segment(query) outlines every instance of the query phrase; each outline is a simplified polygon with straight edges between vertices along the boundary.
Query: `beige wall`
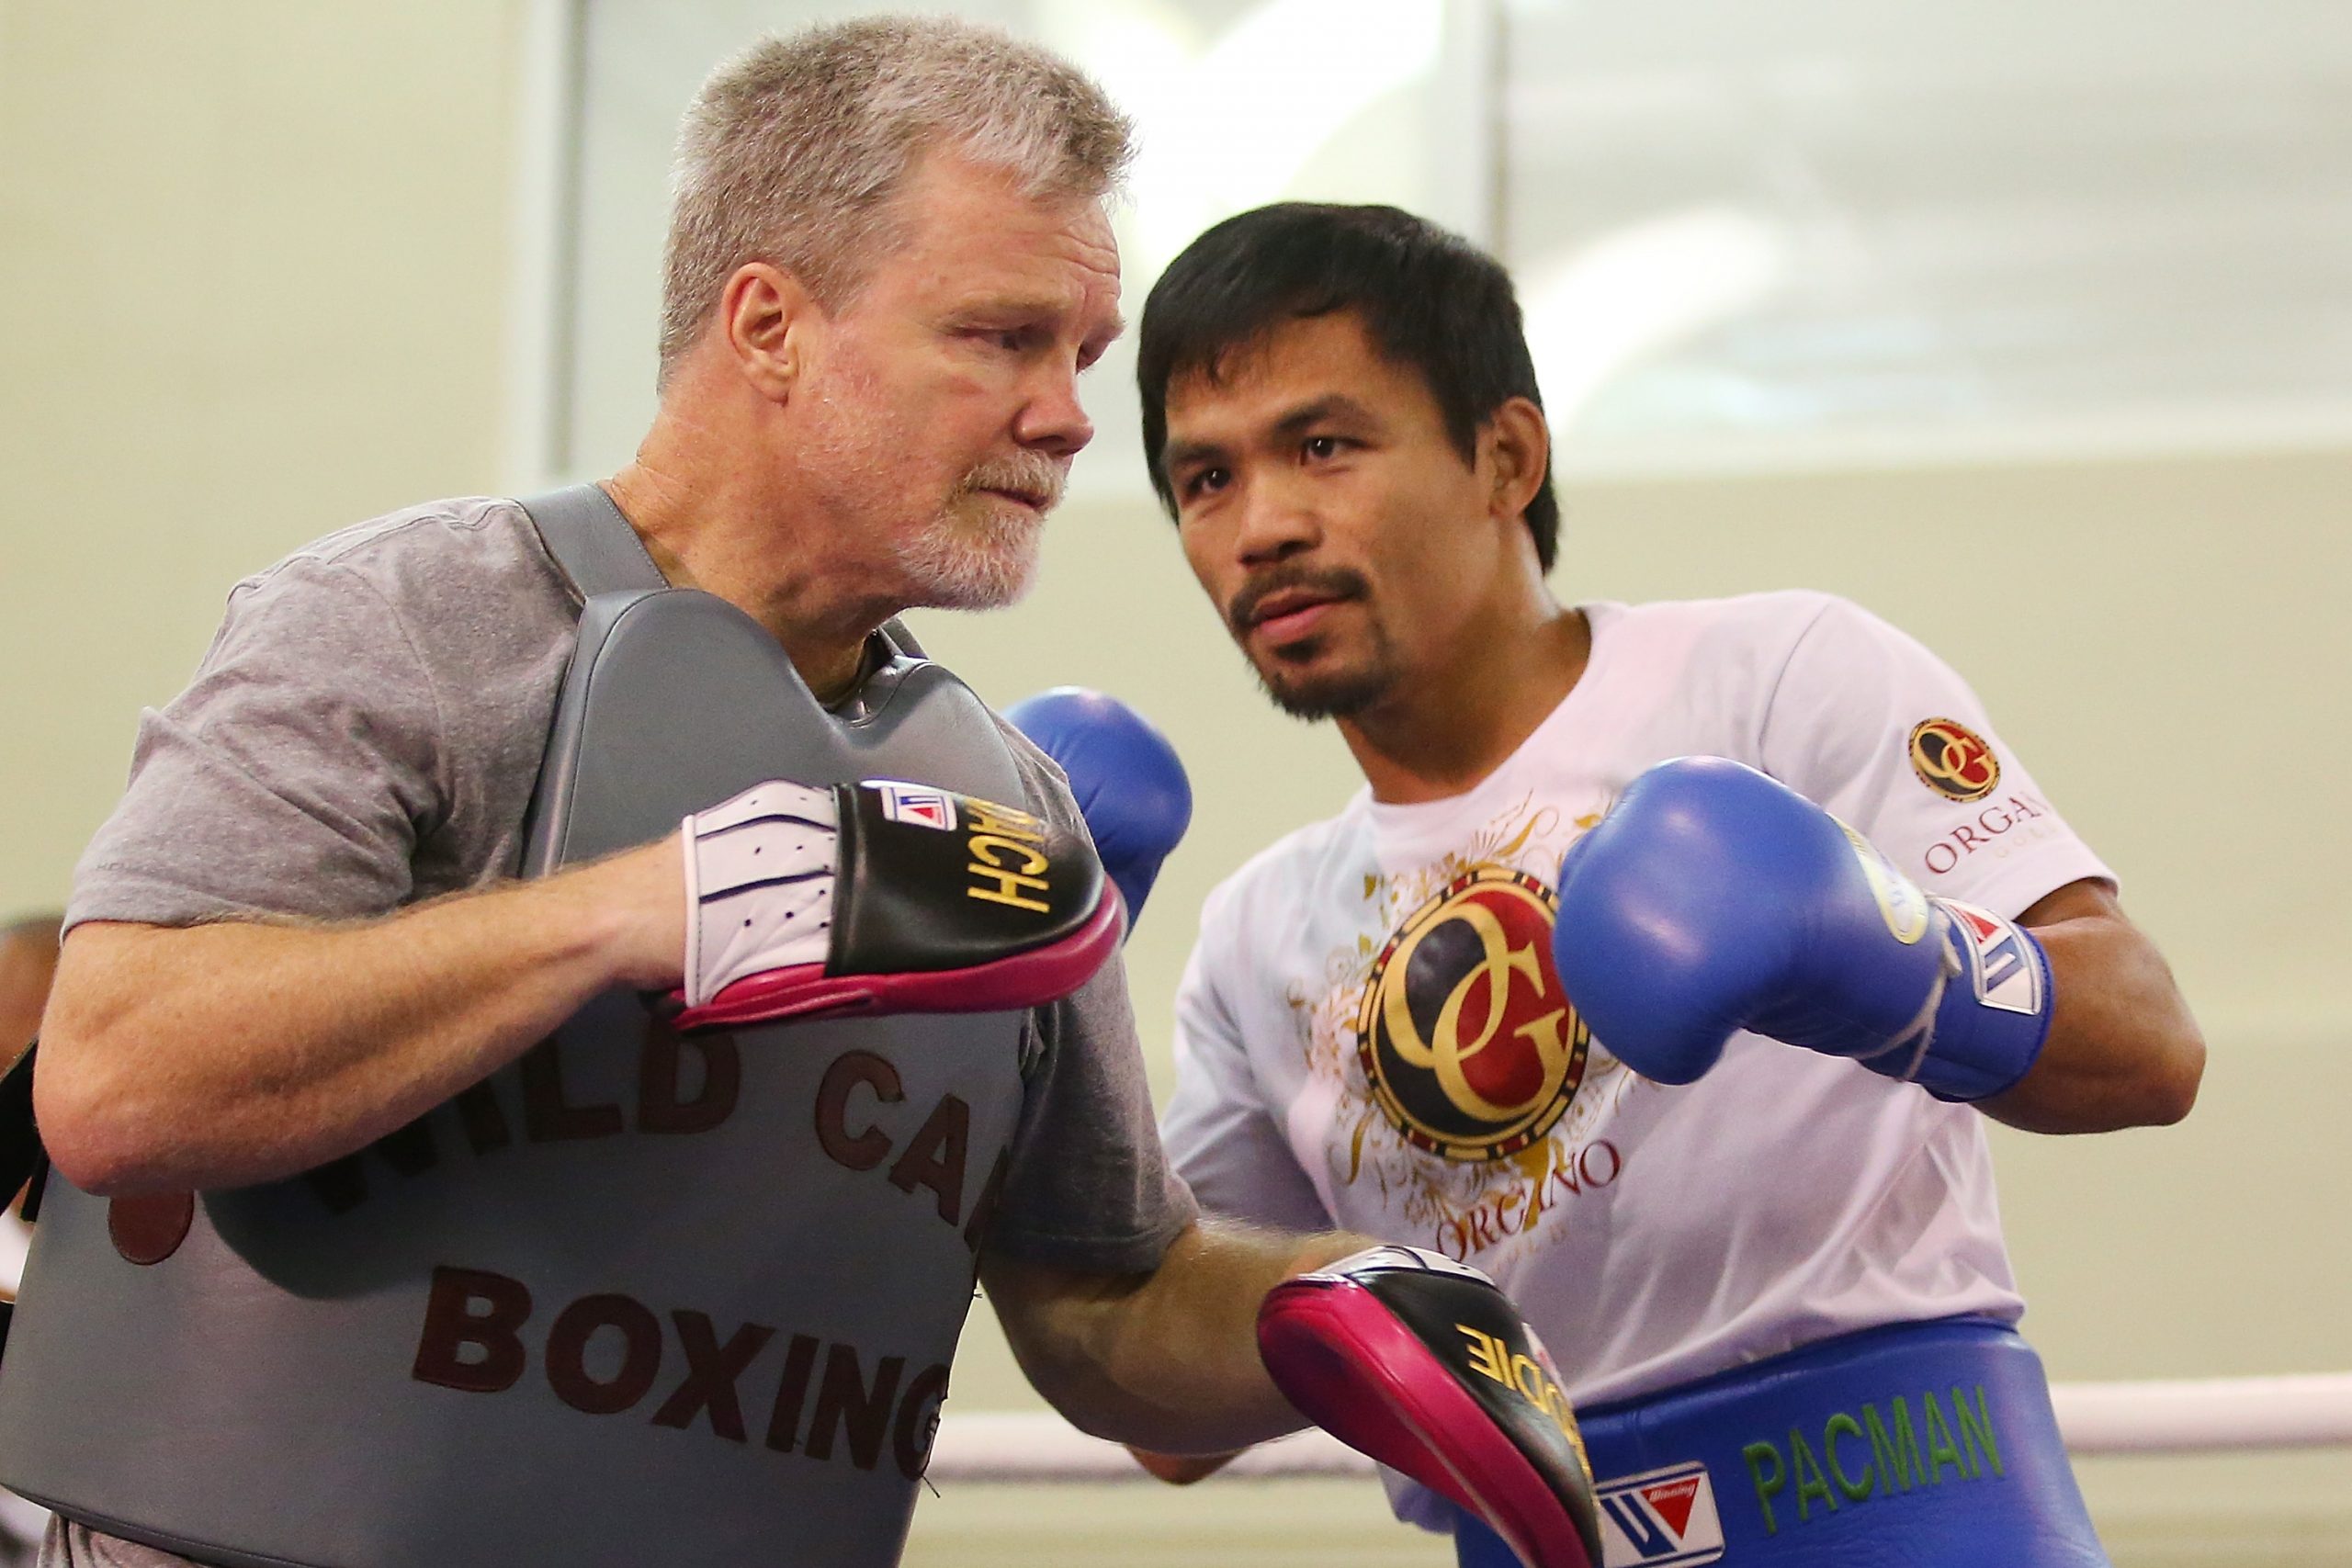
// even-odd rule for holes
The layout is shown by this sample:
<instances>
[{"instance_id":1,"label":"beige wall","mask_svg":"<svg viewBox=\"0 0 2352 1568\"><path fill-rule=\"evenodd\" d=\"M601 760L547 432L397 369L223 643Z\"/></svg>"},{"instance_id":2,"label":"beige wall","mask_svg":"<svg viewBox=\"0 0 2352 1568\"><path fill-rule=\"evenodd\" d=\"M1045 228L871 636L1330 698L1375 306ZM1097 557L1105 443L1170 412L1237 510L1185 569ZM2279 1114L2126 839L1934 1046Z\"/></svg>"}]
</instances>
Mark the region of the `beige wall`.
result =
<instances>
[{"instance_id":1,"label":"beige wall","mask_svg":"<svg viewBox=\"0 0 2352 1568\"><path fill-rule=\"evenodd\" d=\"M0 470L10 487L0 601L0 717L9 808L0 815L0 911L62 897L72 857L118 789L137 706L169 695L199 654L229 583L309 536L409 499L514 484L498 464L521 0L414 0L400 6L0 0ZM2337 987L2352 842L2341 805L2352 765L2342 585L2352 581L2352 453L2332 452L1571 487L1563 592L1573 596L1683 596L1805 583L1849 593L1913 630L1966 671L2055 799L2123 874L2129 904L2171 953L2214 1043L2206 1103L2183 1128L2092 1141L1997 1137L2009 1224L2037 1334L2060 1376L2098 1377L2352 1367L2344 1315L2352 1162L2335 1110L2352 1097L2352 1009ZM1087 506L1058 519L1036 602L1012 616L923 618L925 637L997 701L1063 680L1103 685L1153 712L1191 759L1202 800L1194 839L1174 859L1130 952L1146 1043L1165 1083L1168 1000L1201 894L1247 852L1341 801L1355 783L1333 738L1272 715L1185 581L1168 527L1146 509ZM984 1319L958 1382L964 1408L1028 1400ZM2177 1472L2143 1467L2115 1484L2140 1496L2177 1489ZM2263 1474L2345 1490L2332 1461Z\"/></svg>"},{"instance_id":2,"label":"beige wall","mask_svg":"<svg viewBox=\"0 0 2352 1568\"><path fill-rule=\"evenodd\" d=\"M495 488L519 2L412 0L391 6L252 0L222 5L12 0L0 10L0 441L6 546L0 574L0 749L6 755L6 810L0 813L0 912L62 898L73 859L119 790L138 706L170 696L201 655L230 583L307 538L419 496Z\"/></svg>"}]
</instances>

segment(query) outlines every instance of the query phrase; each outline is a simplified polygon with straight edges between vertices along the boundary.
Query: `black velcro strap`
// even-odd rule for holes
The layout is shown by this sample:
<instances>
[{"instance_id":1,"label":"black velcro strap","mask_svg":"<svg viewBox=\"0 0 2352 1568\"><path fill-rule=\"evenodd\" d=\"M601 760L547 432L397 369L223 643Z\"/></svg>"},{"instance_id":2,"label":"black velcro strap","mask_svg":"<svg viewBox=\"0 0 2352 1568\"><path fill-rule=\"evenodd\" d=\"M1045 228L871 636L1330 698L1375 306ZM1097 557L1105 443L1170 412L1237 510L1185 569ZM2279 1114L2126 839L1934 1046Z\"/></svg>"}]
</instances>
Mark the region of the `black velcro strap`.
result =
<instances>
[{"instance_id":1,"label":"black velcro strap","mask_svg":"<svg viewBox=\"0 0 2352 1568\"><path fill-rule=\"evenodd\" d=\"M28 1043L0 1078L0 1205L12 1200L17 1192L46 1172L46 1156L34 1117L33 1074L38 1040ZM38 1199L28 1197L28 1210Z\"/></svg>"},{"instance_id":2,"label":"black velcro strap","mask_svg":"<svg viewBox=\"0 0 2352 1568\"><path fill-rule=\"evenodd\" d=\"M918 785L872 782L836 787L841 839L827 975L883 975L969 968L1068 938L1087 925L1103 897L1102 867L1084 838L1017 808Z\"/></svg>"}]
</instances>

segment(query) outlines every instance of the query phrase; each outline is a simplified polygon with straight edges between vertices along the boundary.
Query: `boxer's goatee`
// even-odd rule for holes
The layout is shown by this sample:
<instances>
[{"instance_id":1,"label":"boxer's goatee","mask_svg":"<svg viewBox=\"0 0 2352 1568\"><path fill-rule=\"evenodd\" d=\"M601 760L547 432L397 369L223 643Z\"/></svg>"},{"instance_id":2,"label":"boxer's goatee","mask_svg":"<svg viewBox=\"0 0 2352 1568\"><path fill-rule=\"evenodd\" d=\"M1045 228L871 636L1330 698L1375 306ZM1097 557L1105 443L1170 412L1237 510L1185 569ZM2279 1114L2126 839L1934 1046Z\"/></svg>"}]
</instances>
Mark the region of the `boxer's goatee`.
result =
<instances>
[{"instance_id":1,"label":"boxer's goatee","mask_svg":"<svg viewBox=\"0 0 2352 1568\"><path fill-rule=\"evenodd\" d=\"M1311 637L1264 661L1250 655L1250 664L1270 701L1289 716L1310 722L1353 716L1374 705L1390 692L1396 674L1395 651L1383 626L1366 605L1370 646L1360 662L1340 669L1311 669L1329 649L1327 637ZM1308 568L1282 564L1251 578L1234 597L1227 610L1227 626L1247 651L1247 637L1267 600L1284 591L1301 591L1335 601L1366 602L1371 587L1362 573L1346 568Z\"/></svg>"},{"instance_id":2,"label":"boxer's goatee","mask_svg":"<svg viewBox=\"0 0 2352 1568\"><path fill-rule=\"evenodd\" d=\"M1391 690L1395 671L1385 659L1376 657L1373 662L1351 669L1294 677L1254 665L1262 689L1280 710L1291 717L1309 722L1353 716L1376 705Z\"/></svg>"}]
</instances>

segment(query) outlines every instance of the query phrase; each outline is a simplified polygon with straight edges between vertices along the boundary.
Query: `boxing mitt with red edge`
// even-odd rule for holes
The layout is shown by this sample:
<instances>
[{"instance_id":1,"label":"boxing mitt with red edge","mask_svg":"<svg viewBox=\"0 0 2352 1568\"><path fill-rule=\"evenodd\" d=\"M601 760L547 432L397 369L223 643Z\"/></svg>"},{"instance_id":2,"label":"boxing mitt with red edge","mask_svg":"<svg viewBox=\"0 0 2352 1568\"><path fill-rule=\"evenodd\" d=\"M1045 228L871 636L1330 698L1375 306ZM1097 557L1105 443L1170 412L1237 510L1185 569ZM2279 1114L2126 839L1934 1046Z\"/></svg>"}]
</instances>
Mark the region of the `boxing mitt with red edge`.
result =
<instances>
[{"instance_id":1,"label":"boxing mitt with red edge","mask_svg":"<svg viewBox=\"0 0 2352 1568\"><path fill-rule=\"evenodd\" d=\"M1580 1437L1547 1353L1504 1294L1482 1272L1422 1249L1385 1245L1277 1284L1260 1307L1257 1329L1261 1359L1277 1386L1302 1414L1351 1447L1449 1497L1495 1529L1530 1568L1600 1568L1602 1551L1593 1483Z\"/></svg>"},{"instance_id":2,"label":"boxing mitt with red edge","mask_svg":"<svg viewBox=\"0 0 2352 1568\"><path fill-rule=\"evenodd\" d=\"M1045 1005L1078 990L1118 947L1122 924L1116 901L1083 834L1009 807L913 783L872 780L824 787L773 780L685 819L682 829L688 927L684 985L669 998L677 1028L721 1027L850 1013L999 1011Z\"/></svg>"}]
</instances>

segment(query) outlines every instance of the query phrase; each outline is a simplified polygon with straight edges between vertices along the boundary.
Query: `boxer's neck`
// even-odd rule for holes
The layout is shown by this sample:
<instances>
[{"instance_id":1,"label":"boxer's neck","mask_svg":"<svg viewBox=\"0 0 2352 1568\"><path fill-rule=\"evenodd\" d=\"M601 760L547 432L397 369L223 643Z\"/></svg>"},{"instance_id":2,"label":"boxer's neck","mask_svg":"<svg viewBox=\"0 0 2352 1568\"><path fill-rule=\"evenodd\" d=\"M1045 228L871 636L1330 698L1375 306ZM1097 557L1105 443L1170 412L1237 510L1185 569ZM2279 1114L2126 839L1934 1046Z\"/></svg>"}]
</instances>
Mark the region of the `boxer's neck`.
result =
<instances>
[{"instance_id":1,"label":"boxer's neck","mask_svg":"<svg viewBox=\"0 0 2352 1568\"><path fill-rule=\"evenodd\" d=\"M758 620L781 644L816 698L828 705L849 694L864 670L865 642L875 629L905 606L889 596L896 584L826 528L820 515L789 505L761 477L729 465L703 460L695 442L666 440L660 422L635 460L603 486L640 536L654 562L673 584L714 592Z\"/></svg>"},{"instance_id":2,"label":"boxer's neck","mask_svg":"<svg viewBox=\"0 0 2352 1568\"><path fill-rule=\"evenodd\" d=\"M1591 645L1589 623L1581 612L1560 605L1538 581L1533 598L1476 637L1456 639L1442 663L1408 671L1381 701L1336 721L1376 800L1391 804L1415 804L1452 797L1473 789L1510 759L1566 697L1586 670Z\"/></svg>"}]
</instances>

